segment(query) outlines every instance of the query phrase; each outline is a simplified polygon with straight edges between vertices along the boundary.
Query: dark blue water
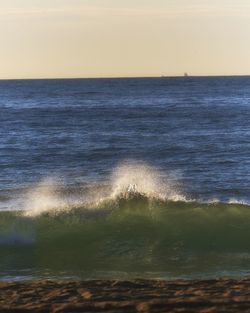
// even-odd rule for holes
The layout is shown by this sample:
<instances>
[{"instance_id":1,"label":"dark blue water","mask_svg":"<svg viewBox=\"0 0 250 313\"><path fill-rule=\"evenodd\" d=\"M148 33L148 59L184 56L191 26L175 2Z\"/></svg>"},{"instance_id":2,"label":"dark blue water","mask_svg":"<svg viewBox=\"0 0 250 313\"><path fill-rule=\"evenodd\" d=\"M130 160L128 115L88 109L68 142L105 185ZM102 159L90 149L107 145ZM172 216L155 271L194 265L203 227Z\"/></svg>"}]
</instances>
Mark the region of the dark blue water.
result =
<instances>
[{"instance_id":1,"label":"dark blue water","mask_svg":"<svg viewBox=\"0 0 250 313\"><path fill-rule=\"evenodd\" d=\"M211 276L226 273L241 275L249 272L250 246L248 242L250 219L249 209L250 197L250 77L202 77L170 78L151 78L54 80L24 80L0 81L0 210L34 210L35 221L8 213L2 213L0 221L0 253L5 256L2 266L3 277L23 277L27 271L31 277L61 276L84 277L86 271L96 277L117 277L118 273L132 275L134 269L139 277L195 275L207 274ZM72 214L62 218L62 226L57 220L49 221L37 216L42 212L65 206L73 208ZM134 185L141 199L127 199L127 195L116 193L118 184L129 188ZM99 213L93 218L86 204L88 199L101 200L104 194L108 201L96 206ZM162 196L166 190L164 204L161 197L152 204L150 197L160 191ZM83 223L89 213L95 221ZM59 255L62 263L56 264ZM206 204L215 201L216 205ZM183 201L175 204L175 200ZM74 223L70 219L75 216Z\"/></svg>"},{"instance_id":2,"label":"dark blue water","mask_svg":"<svg viewBox=\"0 0 250 313\"><path fill-rule=\"evenodd\" d=\"M0 81L0 191L23 187L37 182L45 177L53 175L62 176L72 185L102 179L108 175L117 163L126 159L141 160L161 169L163 176L172 174L182 182L183 193L191 197L201 199L216 198L223 200L234 198L244 201L250 201L250 177L249 173L250 163L249 153L250 149L250 77L214 77L194 78L103 79L61 80L34 80Z\"/></svg>"}]
</instances>

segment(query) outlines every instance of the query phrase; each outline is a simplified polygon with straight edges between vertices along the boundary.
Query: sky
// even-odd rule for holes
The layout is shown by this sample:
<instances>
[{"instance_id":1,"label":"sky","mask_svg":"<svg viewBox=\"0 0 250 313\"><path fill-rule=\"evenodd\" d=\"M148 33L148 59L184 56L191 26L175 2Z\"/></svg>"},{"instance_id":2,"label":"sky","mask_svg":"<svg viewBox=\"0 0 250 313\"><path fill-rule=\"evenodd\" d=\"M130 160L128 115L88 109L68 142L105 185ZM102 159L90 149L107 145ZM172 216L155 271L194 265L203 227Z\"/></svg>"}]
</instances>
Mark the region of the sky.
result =
<instances>
[{"instance_id":1,"label":"sky","mask_svg":"<svg viewBox=\"0 0 250 313\"><path fill-rule=\"evenodd\" d=\"M170 76L179 76L186 72L192 75L250 75L250 0L244 0L0 0L0 78L56 78L109 77Z\"/></svg>"}]
</instances>

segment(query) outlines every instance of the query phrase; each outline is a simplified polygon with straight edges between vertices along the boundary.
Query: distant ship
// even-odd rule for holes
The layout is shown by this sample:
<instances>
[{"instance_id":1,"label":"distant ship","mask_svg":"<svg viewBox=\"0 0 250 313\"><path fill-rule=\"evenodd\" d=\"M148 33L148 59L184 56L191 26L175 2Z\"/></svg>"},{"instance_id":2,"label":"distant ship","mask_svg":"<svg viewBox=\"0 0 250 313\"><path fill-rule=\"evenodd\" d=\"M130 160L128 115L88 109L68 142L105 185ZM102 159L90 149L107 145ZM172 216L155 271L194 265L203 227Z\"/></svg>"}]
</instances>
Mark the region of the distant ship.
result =
<instances>
[{"instance_id":1,"label":"distant ship","mask_svg":"<svg viewBox=\"0 0 250 313\"><path fill-rule=\"evenodd\" d=\"M188 73L185 72L184 75L184 77L188 77Z\"/></svg>"}]
</instances>

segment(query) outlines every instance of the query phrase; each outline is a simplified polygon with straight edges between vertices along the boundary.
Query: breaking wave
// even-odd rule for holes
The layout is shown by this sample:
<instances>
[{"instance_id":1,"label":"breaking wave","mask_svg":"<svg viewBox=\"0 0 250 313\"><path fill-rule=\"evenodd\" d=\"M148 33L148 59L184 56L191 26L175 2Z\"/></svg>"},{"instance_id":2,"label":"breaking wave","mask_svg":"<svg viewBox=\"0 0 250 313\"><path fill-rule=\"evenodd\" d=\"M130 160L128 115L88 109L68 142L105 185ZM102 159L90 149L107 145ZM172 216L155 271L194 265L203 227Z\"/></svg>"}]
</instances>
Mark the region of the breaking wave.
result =
<instances>
[{"instance_id":1,"label":"breaking wave","mask_svg":"<svg viewBox=\"0 0 250 313\"><path fill-rule=\"evenodd\" d=\"M182 195L177 184L168 179L161 177L160 171L153 167L142 163L134 162L130 161L119 165L113 172L110 178L103 183L97 183L76 191L76 189L71 190L60 186L55 179L49 178L44 180L27 192L22 208L27 216L36 216L45 212L51 211L62 211L69 210L76 207L89 207L96 208L103 202L112 200L114 201L118 198L128 196L132 194L139 194L149 198L177 201L187 201L186 197Z\"/></svg>"},{"instance_id":2,"label":"breaking wave","mask_svg":"<svg viewBox=\"0 0 250 313\"><path fill-rule=\"evenodd\" d=\"M139 276L143 276L147 273L156 273L163 272L172 275L211 271L224 270L250 270L250 210L249 206L235 201L224 203L213 201L209 203L201 203L187 198L180 192L181 188L169 180L163 179L157 169L141 164L130 163L119 166L107 182L79 190L59 187L53 179L45 181L28 191L24 204L24 210L1 212L0 227L0 251L3 256L2 270L9 269L14 260L22 260L22 268L31 268L35 272L43 273L48 272L73 274L99 272L103 273L112 272L140 273Z\"/></svg>"}]
</instances>

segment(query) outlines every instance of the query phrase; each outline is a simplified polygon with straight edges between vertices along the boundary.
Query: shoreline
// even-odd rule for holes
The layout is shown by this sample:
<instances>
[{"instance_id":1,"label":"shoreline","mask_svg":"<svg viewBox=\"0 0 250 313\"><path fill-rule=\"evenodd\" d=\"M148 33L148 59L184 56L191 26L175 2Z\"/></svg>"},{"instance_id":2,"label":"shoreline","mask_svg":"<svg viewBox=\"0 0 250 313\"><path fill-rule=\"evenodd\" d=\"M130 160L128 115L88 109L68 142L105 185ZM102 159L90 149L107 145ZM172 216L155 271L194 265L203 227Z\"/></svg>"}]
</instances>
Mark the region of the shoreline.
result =
<instances>
[{"instance_id":1,"label":"shoreline","mask_svg":"<svg viewBox=\"0 0 250 313\"><path fill-rule=\"evenodd\" d=\"M46 280L42 280L27 282L0 282L0 312L10 313L13 312L37 312L41 313L46 312L58 313L91 312L103 312L112 313L119 312L123 313L136 312L200 312L204 313L219 312L250 312L250 278L238 279L233 279L224 278L220 279L200 280L148 280L140 279L128 281L116 280L65 281L59 282Z\"/></svg>"}]
</instances>

